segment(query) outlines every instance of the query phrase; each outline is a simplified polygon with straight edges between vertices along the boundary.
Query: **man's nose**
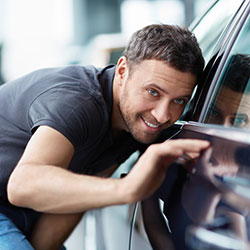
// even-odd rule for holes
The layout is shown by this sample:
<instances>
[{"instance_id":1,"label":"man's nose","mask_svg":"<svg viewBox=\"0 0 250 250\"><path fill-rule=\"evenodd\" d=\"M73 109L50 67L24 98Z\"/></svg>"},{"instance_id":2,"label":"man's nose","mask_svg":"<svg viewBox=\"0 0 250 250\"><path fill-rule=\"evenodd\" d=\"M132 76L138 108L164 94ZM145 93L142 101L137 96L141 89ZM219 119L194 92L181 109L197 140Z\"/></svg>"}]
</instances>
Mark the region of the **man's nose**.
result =
<instances>
[{"instance_id":1,"label":"man's nose","mask_svg":"<svg viewBox=\"0 0 250 250\"><path fill-rule=\"evenodd\" d=\"M227 116L225 117L224 118L223 125L227 127L232 127L233 125L233 118L232 120L231 116Z\"/></svg>"},{"instance_id":2,"label":"man's nose","mask_svg":"<svg viewBox=\"0 0 250 250\"><path fill-rule=\"evenodd\" d=\"M169 103L165 103L163 104L159 104L155 107L154 108L151 112L154 117L157 121L158 123L163 124L169 121L171 116L170 117L169 107Z\"/></svg>"}]
</instances>

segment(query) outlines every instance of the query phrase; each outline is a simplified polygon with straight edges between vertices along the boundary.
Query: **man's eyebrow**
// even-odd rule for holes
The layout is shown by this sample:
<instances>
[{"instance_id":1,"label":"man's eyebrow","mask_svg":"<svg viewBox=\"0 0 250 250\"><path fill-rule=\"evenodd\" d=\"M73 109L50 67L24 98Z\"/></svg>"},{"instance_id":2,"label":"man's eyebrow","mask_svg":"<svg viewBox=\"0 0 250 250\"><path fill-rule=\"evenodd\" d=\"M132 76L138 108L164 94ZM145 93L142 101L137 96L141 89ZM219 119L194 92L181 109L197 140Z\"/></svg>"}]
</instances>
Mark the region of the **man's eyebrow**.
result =
<instances>
[{"instance_id":1,"label":"man's eyebrow","mask_svg":"<svg viewBox=\"0 0 250 250\"><path fill-rule=\"evenodd\" d=\"M149 85L165 93L166 94L168 94L168 92L156 84L154 83L153 83ZM177 97L175 98L185 98L190 99L192 95L192 93L189 95L188 95Z\"/></svg>"},{"instance_id":2,"label":"man's eyebrow","mask_svg":"<svg viewBox=\"0 0 250 250\"><path fill-rule=\"evenodd\" d=\"M234 116L238 117L236 116L246 117L244 118L249 118L248 114L246 113L238 113Z\"/></svg>"}]
</instances>

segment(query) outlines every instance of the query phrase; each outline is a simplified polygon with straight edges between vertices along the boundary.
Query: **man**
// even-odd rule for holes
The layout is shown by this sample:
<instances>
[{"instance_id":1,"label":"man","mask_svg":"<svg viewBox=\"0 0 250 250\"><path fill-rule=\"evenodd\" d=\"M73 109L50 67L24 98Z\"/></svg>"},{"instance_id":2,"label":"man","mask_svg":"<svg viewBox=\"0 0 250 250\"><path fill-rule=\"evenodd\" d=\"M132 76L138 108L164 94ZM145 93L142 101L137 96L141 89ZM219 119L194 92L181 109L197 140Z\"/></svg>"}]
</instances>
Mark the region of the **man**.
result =
<instances>
[{"instance_id":1,"label":"man","mask_svg":"<svg viewBox=\"0 0 250 250\"><path fill-rule=\"evenodd\" d=\"M103 178L99 176L109 176L118 164L125 160L130 154L141 146L150 144L159 136L160 132L170 126L180 117L201 73L204 64L200 49L194 36L188 30L166 25L150 25L135 33L116 66L109 66L103 69L75 66L37 71L2 86L0 90L0 132L1 200L0 245L13 250L17 244L19 249L32 249L28 239L36 249L58 249L80 218L79 214L87 210L112 205L131 203L148 197L157 189L163 180L168 165L184 153L197 153L208 147L208 142L193 140L175 140L149 146L128 175L121 179ZM3 226L8 224L9 230Z\"/></svg>"},{"instance_id":2,"label":"man","mask_svg":"<svg viewBox=\"0 0 250 250\"><path fill-rule=\"evenodd\" d=\"M206 122L213 124L219 124L230 127L236 127L248 129L250 128L250 93L248 84L249 80L250 72L250 56L246 54L233 54L230 60L228 68L216 97L215 97L213 102L210 106L209 111L207 115Z\"/></svg>"}]
</instances>

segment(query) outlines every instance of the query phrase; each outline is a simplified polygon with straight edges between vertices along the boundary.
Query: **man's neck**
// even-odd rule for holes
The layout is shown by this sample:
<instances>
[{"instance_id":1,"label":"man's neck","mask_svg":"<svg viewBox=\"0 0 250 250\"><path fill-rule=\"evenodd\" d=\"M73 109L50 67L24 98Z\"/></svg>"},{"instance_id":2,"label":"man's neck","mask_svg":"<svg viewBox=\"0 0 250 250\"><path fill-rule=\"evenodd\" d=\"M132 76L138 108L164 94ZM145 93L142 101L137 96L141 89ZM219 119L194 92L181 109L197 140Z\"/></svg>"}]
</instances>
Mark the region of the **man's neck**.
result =
<instances>
[{"instance_id":1,"label":"man's neck","mask_svg":"<svg viewBox=\"0 0 250 250\"><path fill-rule=\"evenodd\" d=\"M123 134L125 131L125 125L120 112L119 107L119 88L118 84L116 80L116 76L115 75L113 82L113 98L112 117L112 134L114 139L117 138L119 138L121 134Z\"/></svg>"}]
</instances>

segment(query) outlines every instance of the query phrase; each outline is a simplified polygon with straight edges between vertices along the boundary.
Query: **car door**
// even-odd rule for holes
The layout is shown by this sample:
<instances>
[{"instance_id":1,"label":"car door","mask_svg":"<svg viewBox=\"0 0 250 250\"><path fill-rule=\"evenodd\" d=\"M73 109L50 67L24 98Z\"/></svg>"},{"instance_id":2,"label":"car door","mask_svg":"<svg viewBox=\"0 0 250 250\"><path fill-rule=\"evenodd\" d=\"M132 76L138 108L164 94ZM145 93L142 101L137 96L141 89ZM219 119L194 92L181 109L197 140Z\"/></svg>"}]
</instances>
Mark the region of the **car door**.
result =
<instances>
[{"instance_id":1,"label":"car door","mask_svg":"<svg viewBox=\"0 0 250 250\"><path fill-rule=\"evenodd\" d=\"M209 55L206 59L207 64L203 77L204 84L196 92L182 121L175 126L175 138L199 138L209 140L212 147L201 155L195 163L184 157L170 166L164 183L155 195L149 199L141 203L140 208L146 233L152 249L249 249L249 243L250 229L249 224L250 196L250 88L249 78L250 74L250 21L249 17L250 7L249 1L234 1L231 15L224 24L227 23L219 33L216 29L213 39L213 47L208 42L203 48ZM133 249L133 240L131 240L130 249ZM215 1L221 4L225 1ZM231 0L226 3L230 5Z\"/></svg>"}]
</instances>

